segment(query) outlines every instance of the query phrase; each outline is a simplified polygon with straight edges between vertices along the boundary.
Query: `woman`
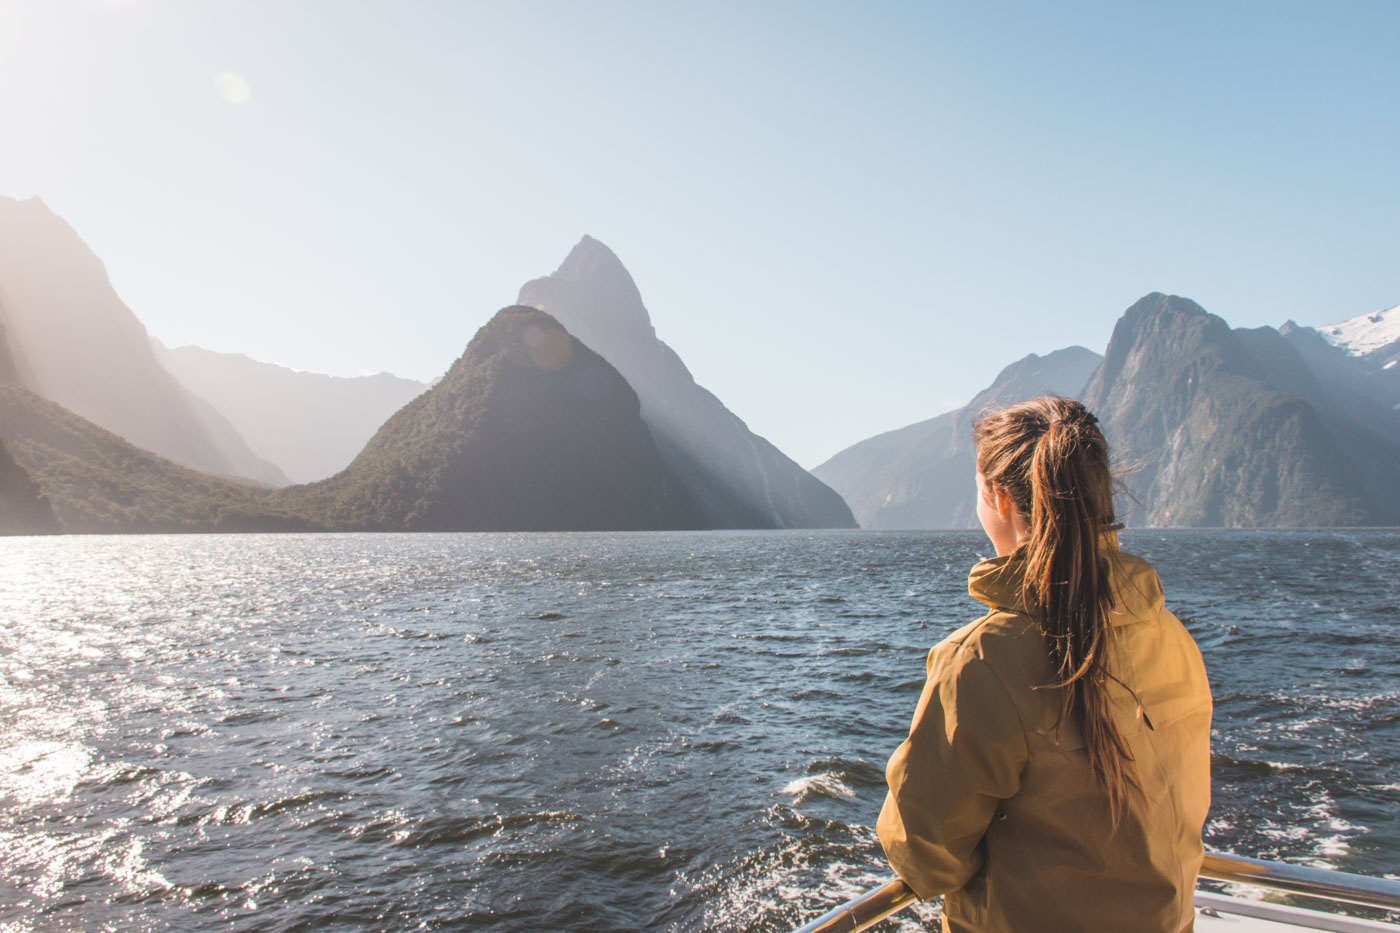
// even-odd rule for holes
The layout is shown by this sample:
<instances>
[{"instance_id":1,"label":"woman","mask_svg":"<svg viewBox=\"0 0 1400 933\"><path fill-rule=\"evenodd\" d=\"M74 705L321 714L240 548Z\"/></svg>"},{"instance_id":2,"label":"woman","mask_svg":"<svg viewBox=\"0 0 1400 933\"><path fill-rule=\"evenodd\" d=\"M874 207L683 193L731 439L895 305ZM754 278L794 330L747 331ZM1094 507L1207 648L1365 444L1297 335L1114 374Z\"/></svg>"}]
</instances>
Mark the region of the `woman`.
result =
<instances>
[{"instance_id":1,"label":"woman","mask_svg":"<svg viewBox=\"0 0 1400 933\"><path fill-rule=\"evenodd\" d=\"M937 645L927 659L928 678L908 736L886 768L889 790L877 828L891 865L923 900L945 893L943 930L949 933L1037 931L1118 931L1178 933L1193 929L1193 888L1203 853L1201 831L1209 804L1209 734L1212 705L1202 657L1187 630L1164 606L1161 585L1151 565L1118 549L1107 444L1093 416L1076 400L1037 398L986 415L976 423L978 516L998 555L973 567L968 589L990 612Z\"/></svg>"}]
</instances>

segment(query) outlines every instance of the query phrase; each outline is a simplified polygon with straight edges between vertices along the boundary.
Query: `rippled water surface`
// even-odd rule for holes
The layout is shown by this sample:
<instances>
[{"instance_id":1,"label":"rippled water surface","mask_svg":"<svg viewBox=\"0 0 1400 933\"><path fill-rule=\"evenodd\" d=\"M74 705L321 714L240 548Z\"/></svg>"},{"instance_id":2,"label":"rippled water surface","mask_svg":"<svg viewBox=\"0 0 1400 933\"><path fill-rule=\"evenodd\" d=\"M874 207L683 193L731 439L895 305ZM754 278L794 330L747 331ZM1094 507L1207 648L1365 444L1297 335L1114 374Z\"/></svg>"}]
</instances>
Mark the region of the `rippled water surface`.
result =
<instances>
[{"instance_id":1,"label":"rippled water surface","mask_svg":"<svg viewBox=\"0 0 1400 933\"><path fill-rule=\"evenodd\" d=\"M883 794L882 765L908 726L929 646L980 612L965 593L966 571L988 548L975 533L783 532L592 535L251 536L0 539L0 930L171 929L782 930L886 874L872 828ZM1217 698L1211 847L1377 874L1396 873L1400 855L1400 531L1343 532L1133 532L1124 545L1158 564L1172 606L1201 642Z\"/></svg>"}]
</instances>

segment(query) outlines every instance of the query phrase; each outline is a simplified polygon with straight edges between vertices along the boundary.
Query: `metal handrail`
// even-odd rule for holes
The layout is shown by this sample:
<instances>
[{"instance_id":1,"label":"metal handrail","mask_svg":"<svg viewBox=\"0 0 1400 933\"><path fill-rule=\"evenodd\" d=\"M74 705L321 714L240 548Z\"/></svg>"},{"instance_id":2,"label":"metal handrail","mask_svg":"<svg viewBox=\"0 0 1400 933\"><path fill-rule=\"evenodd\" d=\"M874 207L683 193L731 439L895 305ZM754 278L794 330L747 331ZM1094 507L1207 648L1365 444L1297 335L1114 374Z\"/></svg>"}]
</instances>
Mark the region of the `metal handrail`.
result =
<instances>
[{"instance_id":1,"label":"metal handrail","mask_svg":"<svg viewBox=\"0 0 1400 933\"><path fill-rule=\"evenodd\" d=\"M1400 881L1337 871L1305 867L1217 852L1206 852L1199 876L1220 881L1243 883L1340 902L1400 911ZM904 881L896 877L825 913L797 929L793 933L859 933L916 901L917 897Z\"/></svg>"},{"instance_id":2,"label":"metal handrail","mask_svg":"<svg viewBox=\"0 0 1400 933\"><path fill-rule=\"evenodd\" d=\"M811 921L793 933L854 933L865 930L916 901L917 896L902 879L895 877L878 887L872 889Z\"/></svg>"},{"instance_id":3,"label":"metal handrail","mask_svg":"<svg viewBox=\"0 0 1400 933\"><path fill-rule=\"evenodd\" d=\"M1201 876L1221 881L1243 883L1329 900L1400 911L1400 881L1325 869L1313 868L1223 853L1207 852L1200 872Z\"/></svg>"}]
</instances>

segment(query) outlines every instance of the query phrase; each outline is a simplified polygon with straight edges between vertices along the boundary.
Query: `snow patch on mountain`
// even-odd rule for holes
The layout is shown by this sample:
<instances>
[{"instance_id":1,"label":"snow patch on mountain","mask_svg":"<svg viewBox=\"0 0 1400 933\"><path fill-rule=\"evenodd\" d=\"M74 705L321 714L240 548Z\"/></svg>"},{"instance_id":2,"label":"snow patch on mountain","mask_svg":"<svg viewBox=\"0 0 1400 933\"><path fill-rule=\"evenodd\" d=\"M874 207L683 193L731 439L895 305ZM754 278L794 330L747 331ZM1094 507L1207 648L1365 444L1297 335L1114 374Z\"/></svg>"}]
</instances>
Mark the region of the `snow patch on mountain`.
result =
<instances>
[{"instance_id":1,"label":"snow patch on mountain","mask_svg":"<svg viewBox=\"0 0 1400 933\"><path fill-rule=\"evenodd\" d=\"M1352 356L1363 356L1393 344L1400 342L1400 305L1388 309L1358 316L1337 324L1327 325L1315 328L1327 342L1343 349Z\"/></svg>"}]
</instances>

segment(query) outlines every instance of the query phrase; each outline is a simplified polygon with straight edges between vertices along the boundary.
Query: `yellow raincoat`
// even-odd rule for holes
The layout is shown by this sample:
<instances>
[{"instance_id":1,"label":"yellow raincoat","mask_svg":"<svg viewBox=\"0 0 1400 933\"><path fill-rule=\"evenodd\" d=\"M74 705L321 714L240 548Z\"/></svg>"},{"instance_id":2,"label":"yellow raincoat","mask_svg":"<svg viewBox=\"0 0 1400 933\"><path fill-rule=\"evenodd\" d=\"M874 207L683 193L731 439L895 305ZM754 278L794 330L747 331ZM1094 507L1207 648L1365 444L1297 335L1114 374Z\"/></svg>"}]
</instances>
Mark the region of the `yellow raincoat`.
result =
<instances>
[{"instance_id":1,"label":"yellow raincoat","mask_svg":"<svg viewBox=\"0 0 1400 933\"><path fill-rule=\"evenodd\" d=\"M1143 790L1131 789L1116 829L1103 792L1095 783L1077 724L1067 722L1057 731L1060 698L1056 689L1033 689L1056 681L1043 634L1022 610L1020 553L984 561L972 569L968 591L992 610L930 651L927 680L908 738L893 754L886 769L889 791L878 821L878 834L893 868L923 900L944 893L944 933L1058 933L1064 931L1175 933L1192 930L1194 882L1203 856L1201 832L1210 802L1209 739L1212 703L1201 653L1181 623L1166 609L1158 576L1147 562L1117 550L1116 536L1110 536L1115 653L1108 670L1127 686L1109 685L1113 714L1135 760Z\"/></svg>"}]
</instances>

